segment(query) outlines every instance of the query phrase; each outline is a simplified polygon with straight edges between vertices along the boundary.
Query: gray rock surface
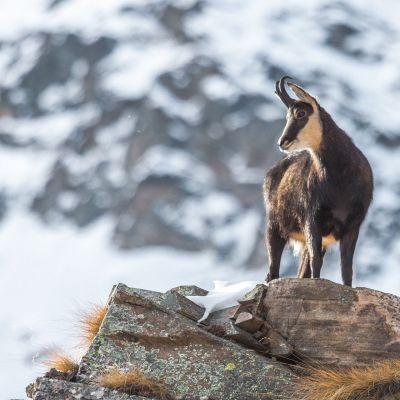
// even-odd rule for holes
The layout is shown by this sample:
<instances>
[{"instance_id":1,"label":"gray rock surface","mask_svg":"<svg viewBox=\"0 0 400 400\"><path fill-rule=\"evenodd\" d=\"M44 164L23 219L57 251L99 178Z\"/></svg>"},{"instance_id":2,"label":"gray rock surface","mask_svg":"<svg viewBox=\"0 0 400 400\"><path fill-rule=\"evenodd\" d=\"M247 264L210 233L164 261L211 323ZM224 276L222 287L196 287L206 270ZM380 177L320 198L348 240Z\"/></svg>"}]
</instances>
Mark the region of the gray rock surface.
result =
<instances>
[{"instance_id":1,"label":"gray rock surface","mask_svg":"<svg viewBox=\"0 0 400 400\"><path fill-rule=\"evenodd\" d=\"M308 279L285 279L274 280L267 286L258 286L252 293L248 294L237 311L237 319L241 327L245 326L240 318L244 311L264 320L278 337L284 339L282 346L289 345L296 354L308 362L312 361L324 364L347 365L369 365L375 361L400 358L400 297L366 288L351 288L323 279L314 280ZM271 341L271 334L265 335L267 341Z\"/></svg>"},{"instance_id":2,"label":"gray rock surface","mask_svg":"<svg viewBox=\"0 0 400 400\"><path fill-rule=\"evenodd\" d=\"M310 364L344 366L370 365L376 361L400 357L400 298L366 288L351 288L321 279L279 279L264 285L258 285L235 306L211 313L202 325L195 321L205 311L182 295L205 294L200 288L187 286L172 289L165 293L132 288L119 284L114 287L109 298L107 313L95 338L81 361L77 374L72 376L54 373L38 380L28 388L30 396L35 400L66 399L101 399L119 400L140 398L99 387L98 383L104 373L116 369L123 371L138 370L148 378L160 383L175 399L196 400L275 400L292 398L296 383L298 368L289 368L288 363L304 362Z\"/></svg>"},{"instance_id":3,"label":"gray rock surface","mask_svg":"<svg viewBox=\"0 0 400 400\"><path fill-rule=\"evenodd\" d=\"M131 396L121 392L100 387L96 385L90 385L53 379L43 378L38 378L33 385L32 389L34 394L32 399L37 400L101 400L157 400L140 396Z\"/></svg>"},{"instance_id":4,"label":"gray rock surface","mask_svg":"<svg viewBox=\"0 0 400 400\"><path fill-rule=\"evenodd\" d=\"M94 381L106 368L117 367L123 369L137 368L147 372L149 376L165 383L169 391L178 398L193 400L205 397L220 399L259 399L261 393L270 393L268 399L278 399L289 387L293 374L285 367L257 353L208 332L200 327L193 321L184 316L186 312L166 300L161 303L151 295L146 296L119 283L114 289L111 295L109 309L100 331L81 363L81 368L76 379L86 382Z\"/></svg>"}]
</instances>

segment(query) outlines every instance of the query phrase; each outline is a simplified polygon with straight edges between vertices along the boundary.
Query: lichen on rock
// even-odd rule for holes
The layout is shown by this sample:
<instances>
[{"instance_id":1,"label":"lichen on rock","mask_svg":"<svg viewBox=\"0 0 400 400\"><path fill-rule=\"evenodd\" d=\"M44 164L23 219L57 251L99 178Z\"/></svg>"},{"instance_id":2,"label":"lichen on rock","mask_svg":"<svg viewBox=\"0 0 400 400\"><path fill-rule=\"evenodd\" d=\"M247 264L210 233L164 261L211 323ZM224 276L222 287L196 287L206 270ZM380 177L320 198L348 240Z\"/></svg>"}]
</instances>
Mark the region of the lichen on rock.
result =
<instances>
[{"instance_id":1,"label":"lichen on rock","mask_svg":"<svg viewBox=\"0 0 400 400\"><path fill-rule=\"evenodd\" d=\"M196 322L204 310L185 296L208 294L203 289L188 286L175 288L165 293L130 288L120 283L113 288L107 306L107 310L98 332L80 363L78 372L69 381L61 376L40 378L29 389L30 396L37 400L69 398L82 400L103 399L118 400L151 398L159 400L163 398L161 392L176 400L249 400L264 399L275 400L292 398L298 379L298 370L293 364L306 362L321 365L355 366L371 364L376 361L400 357L400 325L399 320L400 298L364 288L349 288L326 280L292 279L280 279L265 285L258 285L235 306L215 311L201 325ZM135 371L146 379L146 392L132 386L127 391L129 371ZM119 385L109 386L119 391L103 387L107 373L119 370ZM163 389L151 391L151 382L156 382L154 389Z\"/></svg>"}]
</instances>

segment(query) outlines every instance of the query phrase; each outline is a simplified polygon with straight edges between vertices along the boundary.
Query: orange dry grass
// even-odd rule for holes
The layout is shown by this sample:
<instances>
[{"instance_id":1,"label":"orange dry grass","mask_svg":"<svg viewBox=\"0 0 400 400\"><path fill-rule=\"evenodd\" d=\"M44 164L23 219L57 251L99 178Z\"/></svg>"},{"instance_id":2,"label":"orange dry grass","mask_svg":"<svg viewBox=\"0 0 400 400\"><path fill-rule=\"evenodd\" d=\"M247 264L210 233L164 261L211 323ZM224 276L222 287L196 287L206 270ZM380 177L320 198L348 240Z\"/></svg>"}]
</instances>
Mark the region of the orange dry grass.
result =
<instances>
[{"instance_id":1,"label":"orange dry grass","mask_svg":"<svg viewBox=\"0 0 400 400\"><path fill-rule=\"evenodd\" d=\"M400 392L400 360L387 360L389 361L380 362L368 367L357 367L340 369L328 368L313 368L309 369L310 375L299 379L299 384L300 397L298 392L297 394L298 398L305 400L381 400L386 395Z\"/></svg>"},{"instance_id":2,"label":"orange dry grass","mask_svg":"<svg viewBox=\"0 0 400 400\"><path fill-rule=\"evenodd\" d=\"M135 395L147 397L154 397L161 400L173 400L173 396L168 393L167 389L158 382L145 376L139 371L135 369L129 371L125 371L114 369L103 374L98 380L98 385L112 389L119 390L131 395Z\"/></svg>"},{"instance_id":3,"label":"orange dry grass","mask_svg":"<svg viewBox=\"0 0 400 400\"><path fill-rule=\"evenodd\" d=\"M53 368L60 372L67 373L72 373L77 371L79 366L77 362L71 357L62 350L56 350L51 353L47 359L42 364L51 369Z\"/></svg>"},{"instance_id":4,"label":"orange dry grass","mask_svg":"<svg viewBox=\"0 0 400 400\"><path fill-rule=\"evenodd\" d=\"M78 322L79 326L82 336L82 341L85 346L89 346L98 332L100 328L102 322L105 316L107 311L107 307L103 305L92 305L89 310L81 314L80 318Z\"/></svg>"}]
</instances>

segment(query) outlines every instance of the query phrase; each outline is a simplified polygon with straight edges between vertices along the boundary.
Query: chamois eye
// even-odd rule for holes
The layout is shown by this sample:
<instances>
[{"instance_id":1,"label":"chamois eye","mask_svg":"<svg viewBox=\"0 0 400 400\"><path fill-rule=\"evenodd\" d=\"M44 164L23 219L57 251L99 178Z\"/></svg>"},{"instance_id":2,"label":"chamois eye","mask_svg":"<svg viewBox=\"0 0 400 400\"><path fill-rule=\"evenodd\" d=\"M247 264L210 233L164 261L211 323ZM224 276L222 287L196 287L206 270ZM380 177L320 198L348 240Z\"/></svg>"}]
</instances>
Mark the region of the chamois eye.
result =
<instances>
[{"instance_id":1,"label":"chamois eye","mask_svg":"<svg viewBox=\"0 0 400 400\"><path fill-rule=\"evenodd\" d=\"M295 116L296 116L297 119L301 119L305 117L306 116L306 112L302 110L301 110L297 112Z\"/></svg>"}]
</instances>

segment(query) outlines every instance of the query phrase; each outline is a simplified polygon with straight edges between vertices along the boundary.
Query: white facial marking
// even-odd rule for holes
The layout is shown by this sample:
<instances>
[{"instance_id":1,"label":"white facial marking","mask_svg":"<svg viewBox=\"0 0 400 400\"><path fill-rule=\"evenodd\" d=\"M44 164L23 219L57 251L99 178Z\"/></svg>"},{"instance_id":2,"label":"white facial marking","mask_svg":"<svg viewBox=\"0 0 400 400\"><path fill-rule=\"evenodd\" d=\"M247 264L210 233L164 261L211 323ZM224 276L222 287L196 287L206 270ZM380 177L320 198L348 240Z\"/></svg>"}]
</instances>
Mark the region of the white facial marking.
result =
<instances>
[{"instance_id":1,"label":"white facial marking","mask_svg":"<svg viewBox=\"0 0 400 400\"><path fill-rule=\"evenodd\" d=\"M321 143L322 137L322 128L319 116L319 113L314 111L308 118L306 125L300 130L296 138L292 143L292 145L284 150L288 150L289 152L308 149L316 151L319 147Z\"/></svg>"},{"instance_id":2,"label":"white facial marking","mask_svg":"<svg viewBox=\"0 0 400 400\"><path fill-rule=\"evenodd\" d=\"M283 148L280 147L280 150L285 153L290 153L296 151L305 150L316 151L320 146L322 139L322 126L320 118L318 105L315 99L309 93L299 86L290 82L289 81L288 85L300 100L311 105L313 112L308 118L306 125L299 131L295 139L287 145L283 144ZM285 132L288 124L291 122L292 117L289 109L286 116L287 122L284 131ZM280 139L281 141L282 135Z\"/></svg>"}]
</instances>

